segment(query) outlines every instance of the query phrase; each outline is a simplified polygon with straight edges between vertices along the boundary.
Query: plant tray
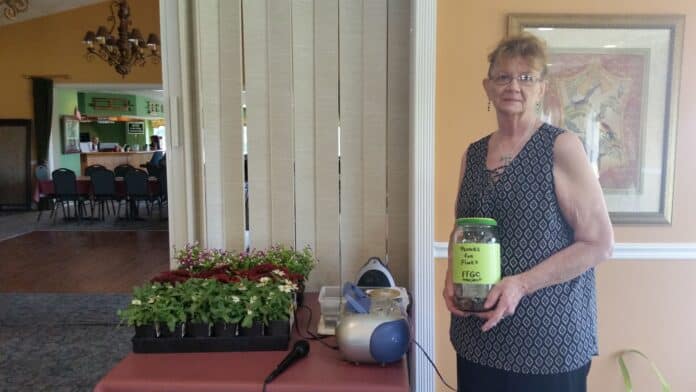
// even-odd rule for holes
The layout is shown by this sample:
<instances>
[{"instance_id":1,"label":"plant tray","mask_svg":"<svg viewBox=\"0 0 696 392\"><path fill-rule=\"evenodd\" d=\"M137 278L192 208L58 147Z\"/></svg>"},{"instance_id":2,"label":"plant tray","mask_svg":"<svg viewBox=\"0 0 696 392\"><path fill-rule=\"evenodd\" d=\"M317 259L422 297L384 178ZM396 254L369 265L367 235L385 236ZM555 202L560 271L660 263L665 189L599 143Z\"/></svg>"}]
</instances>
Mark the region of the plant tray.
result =
<instances>
[{"instance_id":1,"label":"plant tray","mask_svg":"<svg viewBox=\"0 0 696 392\"><path fill-rule=\"evenodd\" d=\"M228 352L251 351L284 351L288 349L289 343L289 335L280 335L276 336L244 336L222 337L190 337L150 338L132 337L133 353L170 353L193 352Z\"/></svg>"}]
</instances>

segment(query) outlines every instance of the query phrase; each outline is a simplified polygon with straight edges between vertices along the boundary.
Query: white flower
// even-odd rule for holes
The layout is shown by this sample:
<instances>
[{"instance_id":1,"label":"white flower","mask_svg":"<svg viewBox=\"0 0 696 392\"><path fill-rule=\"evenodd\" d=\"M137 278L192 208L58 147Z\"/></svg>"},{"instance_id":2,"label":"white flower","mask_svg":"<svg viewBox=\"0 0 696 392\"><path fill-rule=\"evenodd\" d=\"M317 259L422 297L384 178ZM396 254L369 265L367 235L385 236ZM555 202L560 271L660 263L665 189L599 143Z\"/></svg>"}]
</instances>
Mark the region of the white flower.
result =
<instances>
[{"instance_id":1,"label":"white flower","mask_svg":"<svg viewBox=\"0 0 696 392\"><path fill-rule=\"evenodd\" d=\"M273 270L272 273L273 273L280 276L285 276L285 275L284 271L277 269Z\"/></svg>"},{"instance_id":2,"label":"white flower","mask_svg":"<svg viewBox=\"0 0 696 392\"><path fill-rule=\"evenodd\" d=\"M131 302L132 305L142 305L142 304L141 300L137 299L133 299Z\"/></svg>"},{"instance_id":3,"label":"white flower","mask_svg":"<svg viewBox=\"0 0 696 392\"><path fill-rule=\"evenodd\" d=\"M155 302L156 298L155 297L151 297L148 299L148 303L151 304Z\"/></svg>"},{"instance_id":4,"label":"white flower","mask_svg":"<svg viewBox=\"0 0 696 392\"><path fill-rule=\"evenodd\" d=\"M256 296L252 296L249 301L250 304L253 304L257 299L257 297Z\"/></svg>"},{"instance_id":5,"label":"white flower","mask_svg":"<svg viewBox=\"0 0 696 392\"><path fill-rule=\"evenodd\" d=\"M234 303L238 303L240 302L240 298L236 296L232 296L231 298Z\"/></svg>"},{"instance_id":6,"label":"white flower","mask_svg":"<svg viewBox=\"0 0 696 392\"><path fill-rule=\"evenodd\" d=\"M243 291L247 290L245 289L247 288L243 285L239 285L238 288L238 290Z\"/></svg>"},{"instance_id":7,"label":"white flower","mask_svg":"<svg viewBox=\"0 0 696 392\"><path fill-rule=\"evenodd\" d=\"M265 283L269 282L270 280L270 278L268 277L263 277L259 279L260 282Z\"/></svg>"},{"instance_id":8,"label":"white flower","mask_svg":"<svg viewBox=\"0 0 696 392\"><path fill-rule=\"evenodd\" d=\"M253 315L253 311L251 310L247 310L247 314L249 315Z\"/></svg>"}]
</instances>

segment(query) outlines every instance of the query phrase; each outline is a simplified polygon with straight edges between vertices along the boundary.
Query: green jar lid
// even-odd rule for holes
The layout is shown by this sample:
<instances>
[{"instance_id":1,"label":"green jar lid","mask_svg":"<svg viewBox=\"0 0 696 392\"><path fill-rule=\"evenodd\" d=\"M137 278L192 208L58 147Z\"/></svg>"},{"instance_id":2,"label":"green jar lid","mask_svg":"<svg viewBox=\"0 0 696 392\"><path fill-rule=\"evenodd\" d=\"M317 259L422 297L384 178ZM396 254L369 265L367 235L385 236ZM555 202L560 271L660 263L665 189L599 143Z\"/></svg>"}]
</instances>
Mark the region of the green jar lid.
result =
<instances>
[{"instance_id":1,"label":"green jar lid","mask_svg":"<svg viewBox=\"0 0 696 392\"><path fill-rule=\"evenodd\" d=\"M480 225L493 226L497 226L497 223L495 219L483 217L468 217L464 218L460 218L456 219L457 225Z\"/></svg>"}]
</instances>

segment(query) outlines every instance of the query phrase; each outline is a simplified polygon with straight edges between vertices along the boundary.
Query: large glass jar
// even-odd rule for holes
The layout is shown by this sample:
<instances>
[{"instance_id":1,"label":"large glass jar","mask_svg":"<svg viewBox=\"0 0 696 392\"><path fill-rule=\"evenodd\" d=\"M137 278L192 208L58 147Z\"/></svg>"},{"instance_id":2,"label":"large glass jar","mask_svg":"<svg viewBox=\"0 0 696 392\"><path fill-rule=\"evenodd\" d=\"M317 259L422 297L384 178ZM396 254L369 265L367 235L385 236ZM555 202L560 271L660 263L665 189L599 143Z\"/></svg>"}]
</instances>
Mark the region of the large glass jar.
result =
<instances>
[{"instance_id":1,"label":"large glass jar","mask_svg":"<svg viewBox=\"0 0 696 392\"><path fill-rule=\"evenodd\" d=\"M477 217L475 218L460 218L455 221L457 225L451 239L452 246L451 265L452 280L454 285L454 297L457 308L469 312L477 312L489 310L484 307L485 300L492 287L501 279L501 270L500 247L498 236L497 223L494 219Z\"/></svg>"}]
</instances>

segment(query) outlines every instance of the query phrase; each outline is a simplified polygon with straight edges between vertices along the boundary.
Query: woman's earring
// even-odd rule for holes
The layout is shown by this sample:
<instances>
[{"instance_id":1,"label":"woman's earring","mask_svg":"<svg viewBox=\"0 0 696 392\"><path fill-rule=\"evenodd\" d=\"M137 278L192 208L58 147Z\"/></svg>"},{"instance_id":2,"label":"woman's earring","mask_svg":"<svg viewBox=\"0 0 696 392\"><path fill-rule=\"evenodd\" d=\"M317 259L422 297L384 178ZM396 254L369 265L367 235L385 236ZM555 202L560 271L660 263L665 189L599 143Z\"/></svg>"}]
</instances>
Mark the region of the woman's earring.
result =
<instances>
[{"instance_id":1,"label":"woman's earring","mask_svg":"<svg viewBox=\"0 0 696 392\"><path fill-rule=\"evenodd\" d=\"M491 102L489 101L488 100L487 111L490 112L491 108Z\"/></svg>"},{"instance_id":2,"label":"woman's earring","mask_svg":"<svg viewBox=\"0 0 696 392\"><path fill-rule=\"evenodd\" d=\"M540 114L541 112L541 106L540 102L537 102L536 105L536 110L537 114Z\"/></svg>"}]
</instances>

